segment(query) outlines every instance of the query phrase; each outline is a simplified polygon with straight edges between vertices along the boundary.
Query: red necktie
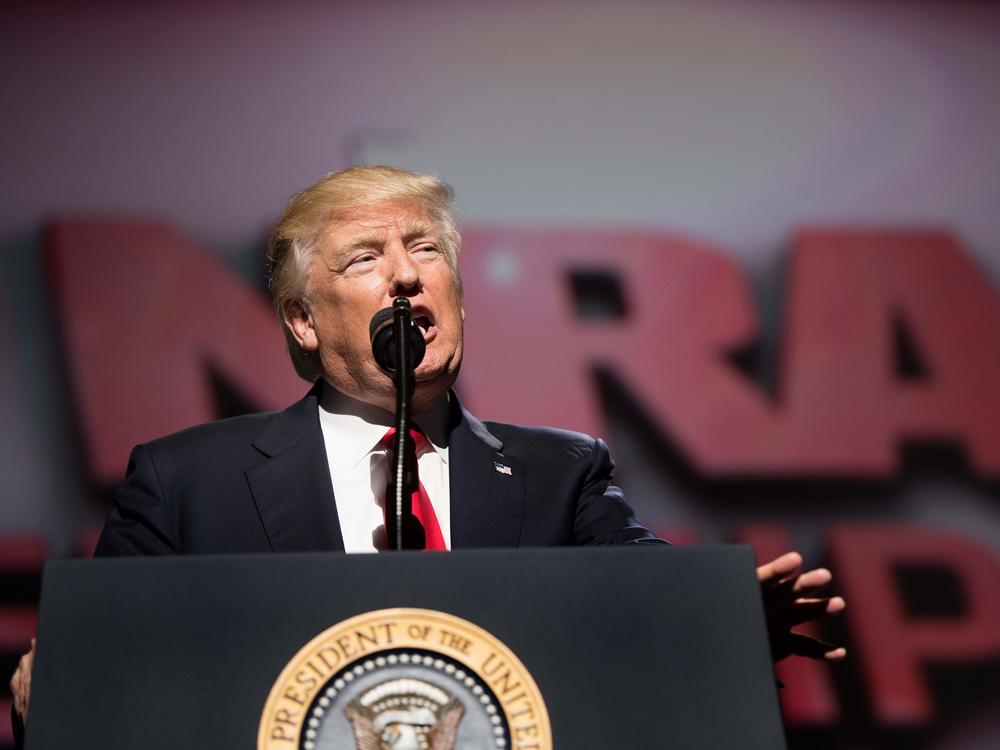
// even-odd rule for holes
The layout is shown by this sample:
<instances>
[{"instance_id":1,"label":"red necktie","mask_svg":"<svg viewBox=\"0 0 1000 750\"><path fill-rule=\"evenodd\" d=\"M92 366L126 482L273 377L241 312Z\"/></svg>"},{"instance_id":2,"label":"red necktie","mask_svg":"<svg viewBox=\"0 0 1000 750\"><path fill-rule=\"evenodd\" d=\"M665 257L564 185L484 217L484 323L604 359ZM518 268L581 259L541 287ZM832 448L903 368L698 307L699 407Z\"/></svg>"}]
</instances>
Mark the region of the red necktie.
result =
<instances>
[{"instance_id":1,"label":"red necktie","mask_svg":"<svg viewBox=\"0 0 1000 750\"><path fill-rule=\"evenodd\" d=\"M412 493L411 498L412 515L423 528L425 541L425 550L443 550L447 549L433 506L423 485L420 481L416 463L413 468L418 482L418 489ZM389 429L380 443L388 449L387 457L390 471L394 471L394 461L393 452L396 427ZM419 430L410 428L409 433L415 444L415 451L417 456L430 445L428 438ZM389 513L390 498L386 498L385 513Z\"/></svg>"}]
</instances>

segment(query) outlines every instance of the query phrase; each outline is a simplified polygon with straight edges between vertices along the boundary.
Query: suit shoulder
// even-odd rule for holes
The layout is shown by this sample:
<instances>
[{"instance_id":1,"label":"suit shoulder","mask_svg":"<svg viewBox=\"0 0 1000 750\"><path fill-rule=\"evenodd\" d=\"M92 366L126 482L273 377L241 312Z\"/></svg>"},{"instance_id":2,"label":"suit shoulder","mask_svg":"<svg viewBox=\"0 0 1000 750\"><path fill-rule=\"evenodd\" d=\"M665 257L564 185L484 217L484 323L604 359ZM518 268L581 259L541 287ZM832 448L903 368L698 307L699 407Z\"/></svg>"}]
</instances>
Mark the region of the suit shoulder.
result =
<instances>
[{"instance_id":1,"label":"suit shoulder","mask_svg":"<svg viewBox=\"0 0 1000 750\"><path fill-rule=\"evenodd\" d=\"M178 452L192 451L197 452L222 445L236 443L249 444L264 431L277 412L261 412L218 420L190 427L145 443L145 447L152 452L174 454Z\"/></svg>"},{"instance_id":2,"label":"suit shoulder","mask_svg":"<svg viewBox=\"0 0 1000 750\"><path fill-rule=\"evenodd\" d=\"M483 423L489 431L504 443L504 452L524 449L536 451L541 449L578 457L591 457L599 446L603 446L603 441L583 433L552 427L539 427L487 421Z\"/></svg>"}]
</instances>

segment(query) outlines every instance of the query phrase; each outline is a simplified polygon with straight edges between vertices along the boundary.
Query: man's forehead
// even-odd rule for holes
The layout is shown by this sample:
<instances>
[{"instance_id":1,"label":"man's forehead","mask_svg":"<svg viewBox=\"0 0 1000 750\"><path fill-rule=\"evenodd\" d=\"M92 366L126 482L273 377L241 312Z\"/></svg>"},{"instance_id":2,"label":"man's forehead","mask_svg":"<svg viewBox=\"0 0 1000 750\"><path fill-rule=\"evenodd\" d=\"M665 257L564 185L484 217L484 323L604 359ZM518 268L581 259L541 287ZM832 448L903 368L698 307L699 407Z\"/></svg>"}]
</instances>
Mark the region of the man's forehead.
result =
<instances>
[{"instance_id":1,"label":"man's forehead","mask_svg":"<svg viewBox=\"0 0 1000 750\"><path fill-rule=\"evenodd\" d=\"M332 223L331 231L356 231L387 232L392 229L405 234L418 230L429 231L434 230L435 224L424 208L416 204L381 204L373 206L359 207L346 214L341 221Z\"/></svg>"}]
</instances>

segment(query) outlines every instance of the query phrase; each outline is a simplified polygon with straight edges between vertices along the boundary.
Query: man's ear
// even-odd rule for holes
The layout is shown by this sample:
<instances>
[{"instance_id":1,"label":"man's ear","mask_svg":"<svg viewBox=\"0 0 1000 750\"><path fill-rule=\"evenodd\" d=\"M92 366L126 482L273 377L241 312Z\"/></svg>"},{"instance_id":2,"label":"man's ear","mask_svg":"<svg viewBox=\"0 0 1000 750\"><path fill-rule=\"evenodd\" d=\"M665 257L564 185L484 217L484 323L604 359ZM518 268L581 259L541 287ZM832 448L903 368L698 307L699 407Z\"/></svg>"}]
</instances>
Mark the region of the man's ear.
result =
<instances>
[{"instance_id":1,"label":"man's ear","mask_svg":"<svg viewBox=\"0 0 1000 750\"><path fill-rule=\"evenodd\" d=\"M305 300L296 300L286 304L283 314L283 319L287 328L302 350L312 352L318 348L318 341L312 316Z\"/></svg>"}]
</instances>

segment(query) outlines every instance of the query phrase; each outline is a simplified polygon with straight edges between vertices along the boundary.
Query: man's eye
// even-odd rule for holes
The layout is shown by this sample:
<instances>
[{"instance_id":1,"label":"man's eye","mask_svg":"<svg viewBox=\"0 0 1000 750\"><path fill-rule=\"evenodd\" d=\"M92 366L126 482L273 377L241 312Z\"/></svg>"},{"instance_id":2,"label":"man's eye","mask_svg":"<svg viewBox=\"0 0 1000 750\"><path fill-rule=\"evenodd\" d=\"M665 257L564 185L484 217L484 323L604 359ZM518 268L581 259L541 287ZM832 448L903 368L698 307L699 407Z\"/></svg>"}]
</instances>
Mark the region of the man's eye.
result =
<instances>
[{"instance_id":1,"label":"man's eye","mask_svg":"<svg viewBox=\"0 0 1000 750\"><path fill-rule=\"evenodd\" d=\"M369 253L362 255L358 256L351 261L350 265L359 265L374 261L376 259L374 254Z\"/></svg>"},{"instance_id":2,"label":"man's eye","mask_svg":"<svg viewBox=\"0 0 1000 750\"><path fill-rule=\"evenodd\" d=\"M438 248L434 245L421 245L416 248L416 252L421 253L430 253L435 254L438 252Z\"/></svg>"}]
</instances>

